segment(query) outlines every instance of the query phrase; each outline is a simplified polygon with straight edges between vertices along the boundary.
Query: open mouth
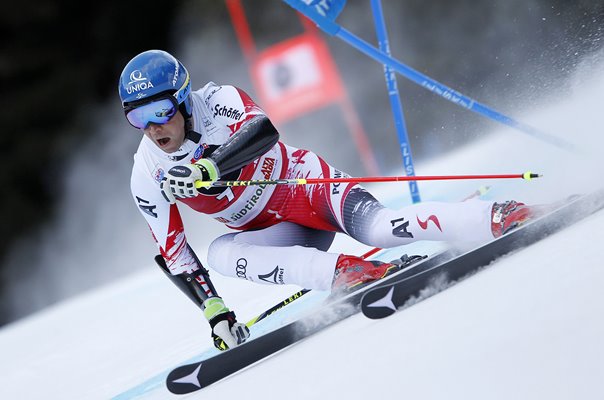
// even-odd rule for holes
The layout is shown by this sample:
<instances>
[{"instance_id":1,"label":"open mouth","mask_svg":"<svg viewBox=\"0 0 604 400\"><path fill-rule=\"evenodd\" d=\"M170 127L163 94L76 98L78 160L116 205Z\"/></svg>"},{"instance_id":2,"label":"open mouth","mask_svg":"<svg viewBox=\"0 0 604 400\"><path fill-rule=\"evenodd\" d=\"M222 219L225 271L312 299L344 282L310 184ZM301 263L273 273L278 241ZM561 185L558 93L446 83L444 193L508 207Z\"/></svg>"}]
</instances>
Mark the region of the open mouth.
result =
<instances>
[{"instance_id":1,"label":"open mouth","mask_svg":"<svg viewBox=\"0 0 604 400\"><path fill-rule=\"evenodd\" d=\"M162 147L166 146L170 141L170 138L160 138L162 139L157 139L157 143Z\"/></svg>"}]
</instances>

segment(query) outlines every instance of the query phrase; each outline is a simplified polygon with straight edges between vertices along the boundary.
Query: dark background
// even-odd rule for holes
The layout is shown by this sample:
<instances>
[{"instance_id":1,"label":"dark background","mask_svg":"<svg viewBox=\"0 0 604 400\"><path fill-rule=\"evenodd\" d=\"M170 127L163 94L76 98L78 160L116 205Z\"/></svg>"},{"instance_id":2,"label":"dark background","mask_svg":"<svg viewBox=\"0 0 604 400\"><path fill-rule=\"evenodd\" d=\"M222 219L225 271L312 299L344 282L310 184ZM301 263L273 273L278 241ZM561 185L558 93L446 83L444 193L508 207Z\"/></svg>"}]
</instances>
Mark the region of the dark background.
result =
<instances>
[{"instance_id":1,"label":"dark background","mask_svg":"<svg viewBox=\"0 0 604 400\"><path fill-rule=\"evenodd\" d=\"M193 86L199 87L224 65L229 64L235 82L254 94L223 2L219 0L155 2L151 1L59 2L35 0L0 15L0 74L2 93L0 162L2 195L0 199L0 305L0 324L22 316L7 308L3 296L15 275L26 280L35 278L28 265L10 269L5 268L5 258L16 241L35 241L37 237L33 234L55 218L57 204L62 192L61 180L70 157L94 138L89 126L103 121L91 116L91 110L109 103L119 103L116 89L119 74L126 62L138 52L152 48L166 49L186 59L191 57L182 47L193 41L199 54L199 75ZM604 3L599 1L521 0L502 0L491 2L436 0L383 0L393 55L411 66L443 83L513 116L535 102L554 98L582 57L603 46ZM437 156L447 149L465 143L493 127L494 123L449 104L399 78L414 157L418 159ZM366 129L384 171L400 166L400 155L392 144L393 125L380 66L334 38L326 37L354 104ZM292 9L276 0L243 0L259 48L266 46L302 31ZM337 22L372 43L376 43L368 0L350 1ZM329 118L336 112L330 108L316 113L312 120L303 119L289 123L286 130L307 132L305 144L317 146L323 135L312 132L344 129L339 121ZM352 174L363 174L353 146L349 144L332 157ZM205 47L229 49L224 54L203 52ZM291 145L299 145L300 137L292 137ZM122 118L119 112L106 118ZM24 301L32 294L22 293ZM93 287L94 281L82 287ZM61 298L57 295L49 303Z\"/></svg>"}]
</instances>

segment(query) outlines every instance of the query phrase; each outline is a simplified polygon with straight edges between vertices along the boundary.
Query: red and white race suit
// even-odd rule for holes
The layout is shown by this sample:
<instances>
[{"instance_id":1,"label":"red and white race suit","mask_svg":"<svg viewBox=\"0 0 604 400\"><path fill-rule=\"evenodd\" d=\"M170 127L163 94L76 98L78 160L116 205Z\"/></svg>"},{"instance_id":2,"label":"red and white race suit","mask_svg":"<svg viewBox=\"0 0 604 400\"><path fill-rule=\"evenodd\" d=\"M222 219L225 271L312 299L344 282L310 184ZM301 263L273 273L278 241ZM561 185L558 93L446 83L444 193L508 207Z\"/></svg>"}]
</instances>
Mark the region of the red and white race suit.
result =
<instances>
[{"instance_id":1,"label":"red and white race suit","mask_svg":"<svg viewBox=\"0 0 604 400\"><path fill-rule=\"evenodd\" d=\"M449 240L463 238L474 241L491 240L490 220L492 203L475 200L461 203L423 203L396 210L387 209L360 186L353 184L325 184L321 185L266 185L203 189L196 198L178 200L198 212L206 214L234 229L242 232L224 235L213 242L208 251L208 266L225 275L243 278L251 281L278 284L296 284L307 288L330 289L338 254L327 253L335 232L343 232L368 245L380 247L391 247L419 240ZM168 154L159 149L151 140L144 136L135 155L131 183L133 197L150 228L171 273L190 272L199 268L187 243L177 204L170 205L161 194L160 183L166 172L173 166L192 163L209 154L234 134L248 119L264 113L244 91L232 86L220 86L211 82L191 94L193 130L202 136L198 142L187 139L178 151ZM314 153L278 142L262 156L241 169L221 178L231 180L259 180L301 178L341 177L347 175L332 167Z\"/></svg>"}]
</instances>

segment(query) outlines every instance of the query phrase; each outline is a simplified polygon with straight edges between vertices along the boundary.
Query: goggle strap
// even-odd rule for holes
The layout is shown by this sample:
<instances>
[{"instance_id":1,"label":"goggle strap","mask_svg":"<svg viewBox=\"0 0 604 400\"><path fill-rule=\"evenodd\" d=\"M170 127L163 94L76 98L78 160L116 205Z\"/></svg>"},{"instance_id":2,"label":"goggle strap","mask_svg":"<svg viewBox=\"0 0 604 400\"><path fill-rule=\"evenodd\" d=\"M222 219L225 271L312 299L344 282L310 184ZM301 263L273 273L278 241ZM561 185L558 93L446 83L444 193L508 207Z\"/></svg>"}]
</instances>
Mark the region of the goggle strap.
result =
<instances>
[{"instance_id":1,"label":"goggle strap","mask_svg":"<svg viewBox=\"0 0 604 400\"><path fill-rule=\"evenodd\" d=\"M178 104L180 104L185 99L188 94L188 92L187 87L190 86L190 78L188 73L187 73L185 81L184 81L182 86L174 93L174 97L176 98ZM180 98L183 97L182 99Z\"/></svg>"}]
</instances>

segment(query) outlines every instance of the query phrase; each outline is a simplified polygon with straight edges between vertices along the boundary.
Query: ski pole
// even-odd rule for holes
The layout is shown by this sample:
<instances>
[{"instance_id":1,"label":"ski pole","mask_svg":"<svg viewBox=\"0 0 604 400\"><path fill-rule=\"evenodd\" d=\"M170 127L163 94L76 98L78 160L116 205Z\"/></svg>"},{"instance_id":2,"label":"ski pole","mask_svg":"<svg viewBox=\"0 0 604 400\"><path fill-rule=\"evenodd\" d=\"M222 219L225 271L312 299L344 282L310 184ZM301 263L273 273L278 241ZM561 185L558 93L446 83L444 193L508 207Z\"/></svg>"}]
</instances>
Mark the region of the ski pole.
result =
<instances>
[{"instance_id":1,"label":"ski pole","mask_svg":"<svg viewBox=\"0 0 604 400\"><path fill-rule=\"evenodd\" d=\"M249 328L255 324L299 298L310 291L310 289L302 289L289 297L271 307L262 313L253 318L248 321L245 325ZM222 350L226 350L227 347L223 340L218 337L215 341L215 346Z\"/></svg>"},{"instance_id":2,"label":"ski pole","mask_svg":"<svg viewBox=\"0 0 604 400\"><path fill-rule=\"evenodd\" d=\"M483 195L487 193L490 189L490 186L481 186L474 192L468 196L463 199L462 201L466 201ZM362 259L366 259L384 249L377 247L374 248L369 250L361 256Z\"/></svg>"},{"instance_id":3,"label":"ski pole","mask_svg":"<svg viewBox=\"0 0 604 400\"><path fill-rule=\"evenodd\" d=\"M296 300L305 294L311 291L311 289L302 289L289 297L271 307L262 313L255 317L249 320L246 324L248 328L265 318L287 305ZM379 248L375 248L371 250L360 256L360 258L365 259L381 250L383 250Z\"/></svg>"},{"instance_id":4,"label":"ski pole","mask_svg":"<svg viewBox=\"0 0 604 400\"><path fill-rule=\"evenodd\" d=\"M293 294L289 297L271 307L262 313L248 321L246 325L248 328L265 318L294 301L298 299L302 296L310 291L310 289L303 289Z\"/></svg>"},{"instance_id":5,"label":"ski pole","mask_svg":"<svg viewBox=\"0 0 604 400\"><path fill-rule=\"evenodd\" d=\"M447 175L425 176L384 176L362 177L324 178L311 178L264 180L221 181L195 181L196 188L213 187L245 186L266 185L301 185L314 184L339 183L387 182L416 181L445 180L460 180L483 179L520 179L529 180L542 176L529 171L521 174L480 175Z\"/></svg>"},{"instance_id":6,"label":"ski pole","mask_svg":"<svg viewBox=\"0 0 604 400\"><path fill-rule=\"evenodd\" d=\"M245 325L249 328L263 319L269 316L275 312L301 297L305 294L311 291L311 289L302 289L289 297L271 307L265 311L253 318L248 321ZM369 256L377 252L382 249L376 248L366 253L360 257L364 259Z\"/></svg>"}]
</instances>

